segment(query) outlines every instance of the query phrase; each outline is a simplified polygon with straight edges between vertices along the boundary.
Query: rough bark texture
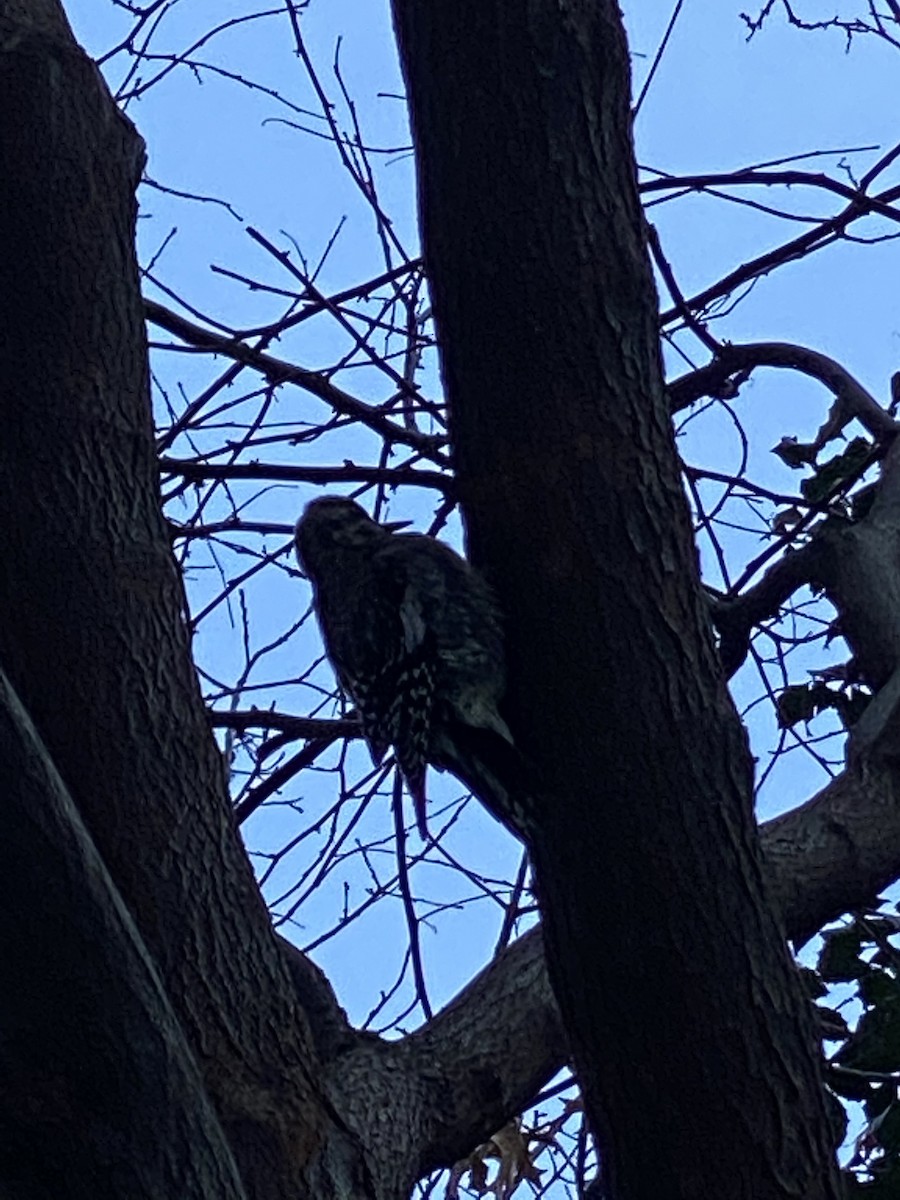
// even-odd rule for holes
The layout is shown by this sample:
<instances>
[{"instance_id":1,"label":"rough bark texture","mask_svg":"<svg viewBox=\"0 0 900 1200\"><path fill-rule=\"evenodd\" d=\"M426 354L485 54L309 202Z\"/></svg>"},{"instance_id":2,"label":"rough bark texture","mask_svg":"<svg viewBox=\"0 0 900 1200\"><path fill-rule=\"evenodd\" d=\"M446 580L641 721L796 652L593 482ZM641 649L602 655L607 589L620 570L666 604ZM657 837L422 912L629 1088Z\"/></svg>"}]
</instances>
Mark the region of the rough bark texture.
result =
<instances>
[{"instance_id":1,"label":"rough bark texture","mask_svg":"<svg viewBox=\"0 0 900 1200\"><path fill-rule=\"evenodd\" d=\"M0 883L0 955L3 965L0 1005L0 1187L6 1200L151 1200L176 1195L184 1200L247 1200L231 1152L204 1090L200 1074L137 931L21 704L0 672L0 787L4 851Z\"/></svg>"},{"instance_id":2,"label":"rough bark texture","mask_svg":"<svg viewBox=\"0 0 900 1200\"><path fill-rule=\"evenodd\" d=\"M70 39L63 19L53 28L46 4L0 11L0 291L5 298L0 357L0 506L5 516L0 558L0 659L48 749L152 955L198 1062L250 1191L256 1198L297 1196L292 1177L313 1160L323 1137L323 1115L309 1072L305 1031L246 856L233 831L219 757L205 719L181 612L181 592L161 517L147 383L146 349L134 248L135 189L144 155L139 137L112 102L96 69Z\"/></svg>"},{"instance_id":3,"label":"rough bark texture","mask_svg":"<svg viewBox=\"0 0 900 1200\"><path fill-rule=\"evenodd\" d=\"M274 936L229 811L221 766L194 676L180 588L160 510L147 380L146 346L134 251L135 190L143 155L139 137L114 106L93 64L78 50L56 0L24 0L0 7L0 288L5 299L0 355L0 501L5 517L0 549L0 660L12 683L0 713L5 837L0 838L0 1071L0 1192L17 1200L180 1196L394 1200L408 1192L422 1168L461 1156L512 1116L562 1060L555 1011L539 956L520 971L515 946L425 1033L392 1047L350 1029L321 971Z\"/></svg>"},{"instance_id":4,"label":"rough bark texture","mask_svg":"<svg viewBox=\"0 0 900 1200\"><path fill-rule=\"evenodd\" d=\"M414 1181L435 1168L452 1166L528 1105L540 1089L568 1060L567 1048L544 963L539 929L505 949L460 995L421 1029L396 1043L360 1037L354 1049L333 1063L328 1074L330 1096L350 1124L365 1136L379 1178L394 1184L397 1197L408 1192ZM373 1109L372 1095L380 1095L378 1111ZM392 1081L387 1090L382 1080Z\"/></svg>"},{"instance_id":5,"label":"rough bark texture","mask_svg":"<svg viewBox=\"0 0 900 1200\"><path fill-rule=\"evenodd\" d=\"M610 1195L631 1200L702 1196L826 1198L839 1193L808 1016L766 891L750 806L750 766L744 738L724 687L706 621L659 369L655 298L643 244L630 138L627 54L616 6L587 0L435 4L395 0L394 9L411 101L418 160L423 237L441 340L461 487L477 557L489 565L509 617L513 730L542 770L542 808L535 850L551 973L601 1147Z\"/></svg>"}]
</instances>

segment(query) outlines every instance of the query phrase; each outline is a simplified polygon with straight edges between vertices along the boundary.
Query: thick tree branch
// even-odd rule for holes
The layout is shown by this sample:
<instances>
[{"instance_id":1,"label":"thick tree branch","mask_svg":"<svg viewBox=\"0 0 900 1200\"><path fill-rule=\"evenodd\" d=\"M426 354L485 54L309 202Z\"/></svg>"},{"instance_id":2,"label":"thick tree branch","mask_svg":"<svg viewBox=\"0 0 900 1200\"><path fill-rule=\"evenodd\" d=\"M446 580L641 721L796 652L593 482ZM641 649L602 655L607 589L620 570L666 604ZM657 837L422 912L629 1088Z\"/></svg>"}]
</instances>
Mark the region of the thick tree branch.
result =
<instances>
[{"instance_id":1,"label":"thick tree branch","mask_svg":"<svg viewBox=\"0 0 900 1200\"><path fill-rule=\"evenodd\" d=\"M715 359L704 367L683 376L667 385L671 411L679 412L703 396L718 395L734 376L747 373L758 367L769 367L795 370L819 381L835 395L836 403L820 434L821 444L837 435L850 420L857 419L876 440L895 437L900 426L863 386L843 366L818 351L787 343L751 343L743 345L724 344Z\"/></svg>"},{"instance_id":2,"label":"thick tree branch","mask_svg":"<svg viewBox=\"0 0 900 1200\"><path fill-rule=\"evenodd\" d=\"M484 1130L494 1131L531 1102L540 1089L568 1060L569 1054L556 1003L542 964L543 953L540 929L514 942L427 1026L407 1039L404 1048L412 1067L425 1082L427 1103L421 1114L422 1152L420 1171L453 1164L484 1137Z\"/></svg>"},{"instance_id":3,"label":"thick tree branch","mask_svg":"<svg viewBox=\"0 0 900 1200\"><path fill-rule=\"evenodd\" d=\"M612 2L531 3L525 16L497 0L435 5L393 0L409 95L419 171L423 242L442 349L461 496L477 561L488 564L508 621L511 727L536 764L534 858L551 973L611 1194L641 1198L659 1195L661 1179L672 1194L831 1198L839 1192L810 1019L767 895L750 808L750 763L712 644L659 369L658 315L637 193L630 135L628 57L618 11Z\"/></svg>"},{"instance_id":4,"label":"thick tree branch","mask_svg":"<svg viewBox=\"0 0 900 1200\"><path fill-rule=\"evenodd\" d=\"M772 618L799 588L818 580L824 553L820 542L815 534L809 542L797 549L791 549L782 555L757 583L738 596L713 602L712 620L720 636L719 652L725 674L730 678L742 664L748 652L753 632L763 620Z\"/></svg>"},{"instance_id":5,"label":"thick tree branch","mask_svg":"<svg viewBox=\"0 0 900 1200\"><path fill-rule=\"evenodd\" d=\"M841 632L850 645L863 678L876 689L881 688L900 666L900 443L895 441L884 460L871 507L864 519L852 522L833 519L823 527L820 537L823 553L820 581L840 614Z\"/></svg>"},{"instance_id":6,"label":"thick tree branch","mask_svg":"<svg viewBox=\"0 0 900 1200\"><path fill-rule=\"evenodd\" d=\"M198 1065L247 1188L257 1200L294 1200L298 1176L318 1161L329 1124L311 1075L312 1046L245 852L234 829L222 767L201 699L182 617L182 594L160 505L134 238L135 190L143 159L142 145L130 123L117 111L95 66L75 45L36 33L26 4L0 22L0 111L16 118L0 121L0 290L17 301L6 306L0 350L0 419L3 429L0 505L7 516L0 552L0 660L41 736L151 954ZM40 371L22 347L40 343Z\"/></svg>"},{"instance_id":7,"label":"thick tree branch","mask_svg":"<svg viewBox=\"0 0 900 1200\"><path fill-rule=\"evenodd\" d=\"M0 846L0 1108L0 1192L25 1196L64 1196L71 1200L95 1200L100 1179L104 1194L147 1200L176 1194L186 1200L246 1200L234 1159L208 1098L198 1068L140 936L36 732L5 676L0 673L0 794L3 798Z\"/></svg>"},{"instance_id":8,"label":"thick tree branch","mask_svg":"<svg viewBox=\"0 0 900 1200\"><path fill-rule=\"evenodd\" d=\"M766 823L762 829L763 846L770 874L771 891L781 907L788 936L800 944L816 933L823 925L855 907L872 904L880 891L900 877L900 771L896 744L890 754L872 753L853 763L807 803ZM900 727L900 706L893 706L893 729ZM897 741L895 732L886 744Z\"/></svg>"},{"instance_id":9,"label":"thick tree branch","mask_svg":"<svg viewBox=\"0 0 900 1200\"><path fill-rule=\"evenodd\" d=\"M446 1007L421 1029L397 1043L359 1034L354 1050L335 1056L328 1074L328 1090L333 1102L367 1143L378 1167L379 1178L392 1182L397 1196L407 1194L412 1183L425 1172L452 1164L526 1107L543 1084L568 1060L566 1043L545 968L541 934L536 929L507 948ZM374 1080L389 1084L380 1108L371 1105ZM338 1028L332 1014L330 1028Z\"/></svg>"},{"instance_id":10,"label":"thick tree branch","mask_svg":"<svg viewBox=\"0 0 900 1200\"><path fill-rule=\"evenodd\" d=\"M325 974L311 959L285 938L279 936L279 944L285 957L297 995L311 1030L320 1061L326 1071L331 1069L333 1060L367 1037L353 1029Z\"/></svg>"}]
</instances>

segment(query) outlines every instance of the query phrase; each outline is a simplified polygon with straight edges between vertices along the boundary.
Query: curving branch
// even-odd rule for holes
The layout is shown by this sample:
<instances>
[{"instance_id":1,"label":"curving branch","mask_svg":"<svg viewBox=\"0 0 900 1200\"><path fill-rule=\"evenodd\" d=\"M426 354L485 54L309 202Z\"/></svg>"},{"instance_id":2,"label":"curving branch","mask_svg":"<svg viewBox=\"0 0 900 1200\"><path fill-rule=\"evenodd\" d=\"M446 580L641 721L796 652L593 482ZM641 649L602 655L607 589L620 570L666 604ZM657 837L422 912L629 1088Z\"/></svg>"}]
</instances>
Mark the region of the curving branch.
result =
<instances>
[{"instance_id":1,"label":"curving branch","mask_svg":"<svg viewBox=\"0 0 900 1200\"><path fill-rule=\"evenodd\" d=\"M790 549L754 586L741 594L713 602L712 619L720 635L720 653L727 676L733 675L746 657L753 628L773 615L804 583L823 586L844 616L850 611L850 628L861 623L865 630L858 640L883 643L885 631L897 624L891 607L878 599L895 595L896 585L883 576L890 573L892 532L876 514L884 512L889 484L887 469L878 485L871 517L851 526L832 521L818 526L805 546ZM672 412L679 412L703 396L732 396L755 368L768 367L795 370L825 385L836 398L808 451L811 460L853 420L858 420L876 442L873 458L879 457L895 440L900 424L843 366L827 356L809 348L787 343L754 343L742 345L723 345L709 364L674 381L668 388ZM890 671L897 654L885 656L882 644L874 653L868 653L870 679L878 686ZM878 609L876 620L860 620L865 611ZM859 587L861 569L872 582L865 588ZM873 538L880 543L880 551L869 550Z\"/></svg>"},{"instance_id":2,"label":"curving branch","mask_svg":"<svg viewBox=\"0 0 900 1200\"><path fill-rule=\"evenodd\" d=\"M855 417L875 439L897 436L900 425L854 377L839 363L818 351L790 343L749 343L743 345L725 344L712 362L673 381L668 387L671 411L679 412L704 396L719 396L736 377L759 367L769 367L795 370L819 381L834 394L837 404L817 437L822 446Z\"/></svg>"}]
</instances>

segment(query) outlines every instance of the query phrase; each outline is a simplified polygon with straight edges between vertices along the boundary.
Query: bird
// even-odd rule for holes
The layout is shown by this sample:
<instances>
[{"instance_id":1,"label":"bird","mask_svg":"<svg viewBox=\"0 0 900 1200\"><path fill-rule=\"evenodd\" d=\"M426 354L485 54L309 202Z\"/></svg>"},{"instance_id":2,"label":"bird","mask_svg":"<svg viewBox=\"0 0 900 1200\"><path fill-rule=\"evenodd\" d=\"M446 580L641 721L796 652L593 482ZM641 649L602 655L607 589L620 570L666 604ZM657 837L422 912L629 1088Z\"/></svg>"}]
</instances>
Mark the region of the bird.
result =
<instances>
[{"instance_id":1,"label":"bird","mask_svg":"<svg viewBox=\"0 0 900 1200\"><path fill-rule=\"evenodd\" d=\"M295 546L299 564L312 586L314 607L328 657L342 688L355 705L372 760L379 765L390 746L413 803L419 835L427 841L426 786L427 765L450 771L516 832L520 817L513 794L523 768L511 732L498 707L506 689L505 649L499 607L490 585L462 556L436 538L404 530L409 522L378 523L353 499L328 495L309 502L295 528Z\"/></svg>"}]
</instances>

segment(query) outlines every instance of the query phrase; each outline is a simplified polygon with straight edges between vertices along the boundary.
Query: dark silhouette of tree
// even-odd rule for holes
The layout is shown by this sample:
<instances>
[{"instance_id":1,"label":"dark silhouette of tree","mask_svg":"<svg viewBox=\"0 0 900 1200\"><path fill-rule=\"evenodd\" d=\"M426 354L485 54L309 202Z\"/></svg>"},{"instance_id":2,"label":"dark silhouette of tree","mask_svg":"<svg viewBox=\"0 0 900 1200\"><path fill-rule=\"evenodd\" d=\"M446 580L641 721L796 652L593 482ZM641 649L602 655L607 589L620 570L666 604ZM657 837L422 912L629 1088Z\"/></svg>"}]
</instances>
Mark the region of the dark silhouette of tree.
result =
<instances>
[{"instance_id":1,"label":"dark silhouette of tree","mask_svg":"<svg viewBox=\"0 0 900 1200\"><path fill-rule=\"evenodd\" d=\"M534 1143L513 1123L567 1063L575 1070L587 1120L568 1166L595 1194L626 1200L662 1197L837 1198L848 1187L879 1198L897 1181L895 924L873 902L900 875L898 475L895 416L837 363L806 346L722 343L710 329L716 305L780 265L814 253L866 218L896 224L895 189L875 188L900 151L886 153L855 183L789 167L645 182L644 194L805 186L834 198L836 212L687 297L642 209L632 146L628 55L617 6L605 0L529 4L393 2L419 174L422 260L407 255L380 203L360 127L345 135L309 61L295 4L283 16L323 103L327 132L375 214L385 271L335 296L321 292L313 272L256 229L249 236L292 281L287 314L267 326L236 330L142 297L133 241L143 142L70 32L58 0L17 0L0 11L0 355L2 546L0 553L0 947L0 1182L15 1200L118 1197L397 1198L438 1167L482 1190L487 1154L501 1157L499 1196L534 1174ZM472 557L493 583L506 616L510 685L505 714L533 770L535 829L514 881L472 881L504 904L497 955L448 1007L432 1012L417 937L422 915L409 876L415 864L395 783L390 879L371 864L386 842L356 838L377 897L398 897L409 928L408 968L425 1023L391 1040L350 1024L321 969L273 928L240 835L240 823L320 766L335 773L339 799L311 828L331 828L317 867L286 893L279 929L343 859L370 800L390 789L390 765L357 778L337 743L359 741L353 715L254 709L250 675L261 654L309 632L308 612L262 651L253 649L244 587L257 577L301 587L284 554L290 526L246 514L236 488L277 482L359 489L380 513L389 489L418 488L435 497L435 531L460 504ZM784 730L833 711L848 729L846 760L816 797L759 829L753 820L753 760L726 682L770 637L786 679L793 644L820 646L834 632L804 589L828 598L852 659L774 697ZM809 474L798 494L780 495L741 474L684 466L673 423L708 397L727 404L761 367L803 372L835 397L813 443L785 439L777 453ZM213 361L214 379L153 426L145 321ZM726 513L766 505L766 546L726 588L701 584L692 525L714 540ZM246 661L236 685L199 687L191 638L216 609L234 603ZM317 314L339 323L354 347L345 363L317 372L273 352L272 343ZM835 981L855 983L867 1009L859 1025L828 1028L843 1049L825 1067L810 999ZM856 1178L839 1176L830 1090L867 1104L872 1133ZM214 69L186 54L159 63L149 48L159 4L148 5L121 45L147 70ZM694 336L709 361L664 384L659 324ZM827 936L817 970L800 973L787 949L851 910L854 920ZM447 407L422 394L416 368L433 344L430 304L442 357ZM337 368L363 359L377 368L391 395L375 403L350 390ZM201 551L223 568L220 589L200 607L187 599ZM306 453L335 447L351 428L375 451L326 467ZM276 396L314 396L327 417L276 421ZM315 688L318 646L307 640L307 663L287 683ZM540 1135L551 1144L581 1104L570 1098ZM124 104L156 81L130 73L117 96ZM830 460L824 456L852 422L859 435ZM511 939L537 899L543 923ZM650 261L670 297L660 315ZM589 1127L600 1163L586 1171ZM705 501L709 482L723 489L714 511Z\"/></svg>"}]
</instances>

